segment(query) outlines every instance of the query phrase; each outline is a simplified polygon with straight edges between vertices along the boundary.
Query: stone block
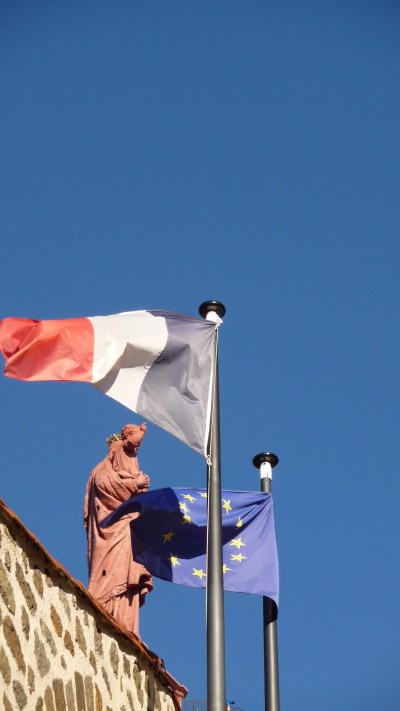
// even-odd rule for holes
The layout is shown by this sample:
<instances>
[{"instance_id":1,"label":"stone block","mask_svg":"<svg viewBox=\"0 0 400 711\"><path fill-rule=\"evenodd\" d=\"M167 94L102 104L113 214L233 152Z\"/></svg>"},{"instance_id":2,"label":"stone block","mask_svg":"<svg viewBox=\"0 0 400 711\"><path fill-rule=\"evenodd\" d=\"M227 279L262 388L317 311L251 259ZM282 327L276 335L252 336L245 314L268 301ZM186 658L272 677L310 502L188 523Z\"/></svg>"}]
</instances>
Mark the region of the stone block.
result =
<instances>
[{"instance_id":1,"label":"stone block","mask_svg":"<svg viewBox=\"0 0 400 711\"><path fill-rule=\"evenodd\" d=\"M11 682L11 670L7 655L2 645L0 648L0 671L2 675L4 681L7 686Z\"/></svg>"},{"instance_id":2,"label":"stone block","mask_svg":"<svg viewBox=\"0 0 400 711\"><path fill-rule=\"evenodd\" d=\"M16 578L19 584L20 588L28 606L30 613L33 614L36 612L37 606L36 600L29 583L26 579L23 569L16 560Z\"/></svg>"},{"instance_id":3,"label":"stone block","mask_svg":"<svg viewBox=\"0 0 400 711\"><path fill-rule=\"evenodd\" d=\"M68 711L66 703L66 700L64 692L64 684L61 678L54 679L52 684L54 696L56 711Z\"/></svg>"},{"instance_id":4,"label":"stone block","mask_svg":"<svg viewBox=\"0 0 400 711\"><path fill-rule=\"evenodd\" d=\"M25 708L28 702L27 696L23 687L20 681L14 679L13 684L13 689L16 702L18 710L21 711Z\"/></svg>"},{"instance_id":5,"label":"stone block","mask_svg":"<svg viewBox=\"0 0 400 711\"><path fill-rule=\"evenodd\" d=\"M85 698L85 690L83 678L81 674L75 671L75 689L76 693L77 711L87 711L86 707Z\"/></svg>"},{"instance_id":6,"label":"stone block","mask_svg":"<svg viewBox=\"0 0 400 711\"><path fill-rule=\"evenodd\" d=\"M50 618L56 633L58 637L61 637L63 632L63 628L60 616L57 611L53 604L50 607Z\"/></svg>"},{"instance_id":7,"label":"stone block","mask_svg":"<svg viewBox=\"0 0 400 711\"><path fill-rule=\"evenodd\" d=\"M15 600L12 588L9 579L7 572L1 560L0 563L0 593L3 601L10 613L15 614L16 609Z\"/></svg>"},{"instance_id":8,"label":"stone block","mask_svg":"<svg viewBox=\"0 0 400 711\"><path fill-rule=\"evenodd\" d=\"M39 636L37 631L35 629L35 635L34 652L37 664L37 668L41 677L43 677L49 672L50 668L50 663L48 657L47 657L45 648L43 643Z\"/></svg>"},{"instance_id":9,"label":"stone block","mask_svg":"<svg viewBox=\"0 0 400 711\"><path fill-rule=\"evenodd\" d=\"M23 655L19 638L16 629L11 619L8 615L3 622L3 631L5 640L9 649L17 664L18 669L24 673L26 672L26 667Z\"/></svg>"},{"instance_id":10,"label":"stone block","mask_svg":"<svg viewBox=\"0 0 400 711\"><path fill-rule=\"evenodd\" d=\"M85 639L84 632L80 621L78 617L76 617L75 622L75 640L85 656L86 656L87 652L86 640Z\"/></svg>"}]
</instances>

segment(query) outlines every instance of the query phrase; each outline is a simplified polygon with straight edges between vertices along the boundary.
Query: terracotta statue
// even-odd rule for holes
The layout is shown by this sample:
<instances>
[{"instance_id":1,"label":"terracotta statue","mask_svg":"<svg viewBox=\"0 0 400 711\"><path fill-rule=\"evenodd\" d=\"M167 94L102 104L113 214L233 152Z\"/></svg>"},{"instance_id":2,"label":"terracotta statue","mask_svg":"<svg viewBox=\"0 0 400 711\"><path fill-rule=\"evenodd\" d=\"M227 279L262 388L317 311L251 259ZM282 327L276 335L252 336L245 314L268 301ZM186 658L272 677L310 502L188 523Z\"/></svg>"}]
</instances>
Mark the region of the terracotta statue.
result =
<instances>
[{"instance_id":1,"label":"terracotta statue","mask_svg":"<svg viewBox=\"0 0 400 711\"><path fill-rule=\"evenodd\" d=\"M123 516L120 520L106 528L100 528L100 522L126 500L147 490L150 484L149 477L139 470L137 451L146 432L146 425L126 425L121 431L121 436L113 435L108 439L109 451L105 459L94 468L90 475L86 490L84 513L84 524L87 530L89 579L89 591L120 624L139 636L138 621L139 609L144 603L146 594L152 590L152 579L145 567L133 561L131 544L130 523L139 513L134 513Z\"/></svg>"}]
</instances>

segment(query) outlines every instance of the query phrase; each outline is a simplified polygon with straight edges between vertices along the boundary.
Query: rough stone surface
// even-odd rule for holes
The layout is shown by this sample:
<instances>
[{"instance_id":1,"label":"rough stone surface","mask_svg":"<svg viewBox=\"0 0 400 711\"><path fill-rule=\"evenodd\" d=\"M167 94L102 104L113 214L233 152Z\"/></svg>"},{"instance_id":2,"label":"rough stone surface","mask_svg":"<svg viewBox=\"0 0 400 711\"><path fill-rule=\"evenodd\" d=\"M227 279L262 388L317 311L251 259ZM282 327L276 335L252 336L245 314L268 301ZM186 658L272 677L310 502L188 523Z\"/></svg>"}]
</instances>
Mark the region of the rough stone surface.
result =
<instances>
[{"instance_id":1,"label":"rough stone surface","mask_svg":"<svg viewBox=\"0 0 400 711\"><path fill-rule=\"evenodd\" d=\"M108 676L106 671L103 666L102 670L102 673L103 679L106 685L109 694L111 697L111 690L109 681Z\"/></svg>"},{"instance_id":2,"label":"rough stone surface","mask_svg":"<svg viewBox=\"0 0 400 711\"><path fill-rule=\"evenodd\" d=\"M42 634L42 638L44 639L48 646L53 656L56 656L57 652L56 646L50 630L45 621L40 619L40 625Z\"/></svg>"},{"instance_id":3,"label":"rough stone surface","mask_svg":"<svg viewBox=\"0 0 400 711\"><path fill-rule=\"evenodd\" d=\"M4 566L0 560L0 590L1 596L6 606L10 613L14 614L16 609L14 596L10 582L9 577Z\"/></svg>"},{"instance_id":4,"label":"rough stone surface","mask_svg":"<svg viewBox=\"0 0 400 711\"><path fill-rule=\"evenodd\" d=\"M52 691L50 687L47 687L44 693L44 697L45 707L46 711L56 711L54 704L53 696Z\"/></svg>"},{"instance_id":5,"label":"rough stone surface","mask_svg":"<svg viewBox=\"0 0 400 711\"><path fill-rule=\"evenodd\" d=\"M24 673L26 672L26 667L19 639L18 634L12 621L8 615L3 622L3 627L4 637L9 649L11 652L17 664L18 669Z\"/></svg>"},{"instance_id":6,"label":"rough stone surface","mask_svg":"<svg viewBox=\"0 0 400 711\"><path fill-rule=\"evenodd\" d=\"M28 690L30 694L34 692L35 690L35 675L33 670L29 665L28 667Z\"/></svg>"},{"instance_id":7,"label":"rough stone surface","mask_svg":"<svg viewBox=\"0 0 400 711\"><path fill-rule=\"evenodd\" d=\"M34 594L30 586L27 581L22 567L17 560L16 565L16 578L20 586L20 588L25 598L29 610L31 614L36 613L37 605Z\"/></svg>"},{"instance_id":8,"label":"rough stone surface","mask_svg":"<svg viewBox=\"0 0 400 711\"><path fill-rule=\"evenodd\" d=\"M44 581L48 588L49 587L53 587L53 582L51 577L51 573L50 573L48 568L45 568L44 571Z\"/></svg>"},{"instance_id":9,"label":"rough stone surface","mask_svg":"<svg viewBox=\"0 0 400 711\"><path fill-rule=\"evenodd\" d=\"M146 658L91 602L89 597L51 561L19 525L9 519L0 505L0 711L123 711L177 711L171 692L157 670L149 664Z\"/></svg>"},{"instance_id":10,"label":"rough stone surface","mask_svg":"<svg viewBox=\"0 0 400 711\"><path fill-rule=\"evenodd\" d=\"M13 684L13 689L16 702L17 706L20 711L26 707L28 701L27 696L23 687L20 681L14 679Z\"/></svg>"},{"instance_id":11,"label":"rough stone surface","mask_svg":"<svg viewBox=\"0 0 400 711\"><path fill-rule=\"evenodd\" d=\"M78 617L77 617L75 621L75 639L80 648L85 656L86 656L87 652L86 642L82 625Z\"/></svg>"},{"instance_id":12,"label":"rough stone surface","mask_svg":"<svg viewBox=\"0 0 400 711\"><path fill-rule=\"evenodd\" d=\"M43 643L37 631L35 631L35 642L34 651L36 659L37 664L37 668L42 678L49 672L50 668L50 662L46 654L45 648Z\"/></svg>"},{"instance_id":13,"label":"rough stone surface","mask_svg":"<svg viewBox=\"0 0 400 711\"><path fill-rule=\"evenodd\" d=\"M60 588L59 591L59 599L66 614L68 618L68 620L71 620L71 614L70 607L68 601L68 597L64 590Z\"/></svg>"},{"instance_id":14,"label":"rough stone surface","mask_svg":"<svg viewBox=\"0 0 400 711\"><path fill-rule=\"evenodd\" d=\"M144 708L144 703L145 697L144 692L141 686L137 689L137 694L140 706L140 708Z\"/></svg>"},{"instance_id":15,"label":"rough stone surface","mask_svg":"<svg viewBox=\"0 0 400 711\"><path fill-rule=\"evenodd\" d=\"M124 673L128 676L130 676L130 664L128 659L125 654L124 656L123 654L123 669Z\"/></svg>"},{"instance_id":16,"label":"rough stone surface","mask_svg":"<svg viewBox=\"0 0 400 711\"><path fill-rule=\"evenodd\" d=\"M95 628L94 638L95 654L101 657L103 657L104 654L103 650L102 637L100 633L100 628Z\"/></svg>"},{"instance_id":17,"label":"rough stone surface","mask_svg":"<svg viewBox=\"0 0 400 711\"><path fill-rule=\"evenodd\" d=\"M56 633L58 637L62 637L63 629L61 619L54 605L51 605L50 610L50 618Z\"/></svg>"},{"instance_id":18,"label":"rough stone surface","mask_svg":"<svg viewBox=\"0 0 400 711\"><path fill-rule=\"evenodd\" d=\"M39 570L35 569L33 572L32 577L34 585L39 595L42 596L43 594L44 587L43 586L43 578Z\"/></svg>"},{"instance_id":19,"label":"rough stone surface","mask_svg":"<svg viewBox=\"0 0 400 711\"><path fill-rule=\"evenodd\" d=\"M93 651L91 649L89 656L89 662L91 665L96 675L97 672L97 668L96 661Z\"/></svg>"},{"instance_id":20,"label":"rough stone surface","mask_svg":"<svg viewBox=\"0 0 400 711\"><path fill-rule=\"evenodd\" d=\"M53 688L54 697L55 701L56 711L67 711L67 709L64 691L64 687L62 679L57 678L54 679L52 684Z\"/></svg>"},{"instance_id":21,"label":"rough stone surface","mask_svg":"<svg viewBox=\"0 0 400 711\"><path fill-rule=\"evenodd\" d=\"M72 656L74 656L74 647L71 636L68 630L66 630L64 634L64 642L65 648L69 651Z\"/></svg>"},{"instance_id":22,"label":"rough stone surface","mask_svg":"<svg viewBox=\"0 0 400 711\"><path fill-rule=\"evenodd\" d=\"M7 550L5 554L4 561L5 565L9 572L10 570L11 572L11 557L9 551Z\"/></svg>"},{"instance_id":23,"label":"rough stone surface","mask_svg":"<svg viewBox=\"0 0 400 711\"><path fill-rule=\"evenodd\" d=\"M93 682L91 678L91 676L85 676L84 684L85 688L85 693L87 709L91 711L94 709L94 695Z\"/></svg>"},{"instance_id":24,"label":"rough stone surface","mask_svg":"<svg viewBox=\"0 0 400 711\"><path fill-rule=\"evenodd\" d=\"M155 693L155 698L154 711L160 711L162 710L162 706L160 694L158 690L156 690Z\"/></svg>"},{"instance_id":25,"label":"rough stone surface","mask_svg":"<svg viewBox=\"0 0 400 711\"><path fill-rule=\"evenodd\" d=\"M127 694L127 695L130 711L135 711L134 706L133 698L131 693L128 689Z\"/></svg>"},{"instance_id":26,"label":"rough stone surface","mask_svg":"<svg viewBox=\"0 0 400 711\"><path fill-rule=\"evenodd\" d=\"M25 573L27 573L29 568L29 561L25 551L22 551L21 558L23 566Z\"/></svg>"},{"instance_id":27,"label":"rough stone surface","mask_svg":"<svg viewBox=\"0 0 400 711\"><path fill-rule=\"evenodd\" d=\"M141 676L140 674L140 670L137 664L135 664L132 670L132 672L133 678L136 684L136 685L140 685L140 680Z\"/></svg>"},{"instance_id":28,"label":"rough stone surface","mask_svg":"<svg viewBox=\"0 0 400 711\"><path fill-rule=\"evenodd\" d=\"M3 695L3 710L6 711L14 711L14 709L5 693Z\"/></svg>"},{"instance_id":29,"label":"rough stone surface","mask_svg":"<svg viewBox=\"0 0 400 711\"><path fill-rule=\"evenodd\" d=\"M30 623L29 616L24 606L22 607L21 618L21 626L26 640L30 639L29 638L30 630Z\"/></svg>"},{"instance_id":30,"label":"rough stone surface","mask_svg":"<svg viewBox=\"0 0 400 711\"><path fill-rule=\"evenodd\" d=\"M70 680L66 683L65 688L65 690L67 707L68 711L74 711L76 710L75 699L74 691L72 681Z\"/></svg>"},{"instance_id":31,"label":"rough stone surface","mask_svg":"<svg viewBox=\"0 0 400 711\"><path fill-rule=\"evenodd\" d=\"M2 675L3 679L6 684L9 684L11 680L11 670L7 655L5 652L3 645L0 648L0 671Z\"/></svg>"},{"instance_id":32,"label":"rough stone surface","mask_svg":"<svg viewBox=\"0 0 400 711\"><path fill-rule=\"evenodd\" d=\"M86 711L85 697L85 693L84 682L81 674L75 671L75 685L76 693L77 707L77 711Z\"/></svg>"},{"instance_id":33,"label":"rough stone surface","mask_svg":"<svg viewBox=\"0 0 400 711\"><path fill-rule=\"evenodd\" d=\"M114 641L111 643L110 652L110 664L112 669L115 676L116 677L118 677L119 659L118 653L118 649L116 644Z\"/></svg>"},{"instance_id":34,"label":"rough stone surface","mask_svg":"<svg viewBox=\"0 0 400 711\"><path fill-rule=\"evenodd\" d=\"M103 705L101 693L96 683L95 688L95 711L103 711Z\"/></svg>"}]
</instances>

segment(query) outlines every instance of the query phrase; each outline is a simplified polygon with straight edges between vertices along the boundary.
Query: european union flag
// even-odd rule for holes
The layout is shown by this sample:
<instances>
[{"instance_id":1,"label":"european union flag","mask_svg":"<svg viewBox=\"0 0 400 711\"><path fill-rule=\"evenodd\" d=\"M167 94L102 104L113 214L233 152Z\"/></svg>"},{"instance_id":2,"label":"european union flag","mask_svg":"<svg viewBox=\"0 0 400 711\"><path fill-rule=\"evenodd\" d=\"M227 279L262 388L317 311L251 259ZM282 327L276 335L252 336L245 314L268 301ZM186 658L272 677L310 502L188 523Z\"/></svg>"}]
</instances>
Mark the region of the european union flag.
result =
<instances>
[{"instance_id":1,"label":"european union flag","mask_svg":"<svg viewBox=\"0 0 400 711\"><path fill-rule=\"evenodd\" d=\"M153 576L169 581L193 587L206 587L207 492L203 489L183 488L164 488L144 493L129 500L116 509L101 525L107 526L129 512L140 511L140 516L131 522L132 546L134 560L144 565ZM278 561L274 525L272 495L268 493L225 490L221 492L224 590L269 596L278 604L279 584Z\"/></svg>"}]
</instances>

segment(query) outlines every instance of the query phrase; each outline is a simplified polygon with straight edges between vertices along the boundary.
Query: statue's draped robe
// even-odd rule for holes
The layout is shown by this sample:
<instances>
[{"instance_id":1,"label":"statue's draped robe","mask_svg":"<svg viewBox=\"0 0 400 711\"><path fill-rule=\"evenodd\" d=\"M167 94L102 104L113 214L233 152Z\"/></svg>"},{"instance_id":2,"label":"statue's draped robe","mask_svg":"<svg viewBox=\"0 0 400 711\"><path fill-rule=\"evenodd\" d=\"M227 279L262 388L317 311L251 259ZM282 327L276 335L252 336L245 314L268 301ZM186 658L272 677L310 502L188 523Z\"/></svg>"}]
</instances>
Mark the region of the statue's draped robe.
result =
<instances>
[{"instance_id":1,"label":"statue's draped robe","mask_svg":"<svg viewBox=\"0 0 400 711\"><path fill-rule=\"evenodd\" d=\"M145 567L133 561L130 531L130 521L137 517L137 513L128 514L109 527L101 528L99 524L122 503L139 492L135 482L139 469L136 456L128 456L121 448L115 462L112 451L91 473L86 490L84 518L88 539L89 591L119 623L138 636L138 609L144 603L146 594L152 590L152 579ZM124 468L118 468L122 464Z\"/></svg>"}]
</instances>

